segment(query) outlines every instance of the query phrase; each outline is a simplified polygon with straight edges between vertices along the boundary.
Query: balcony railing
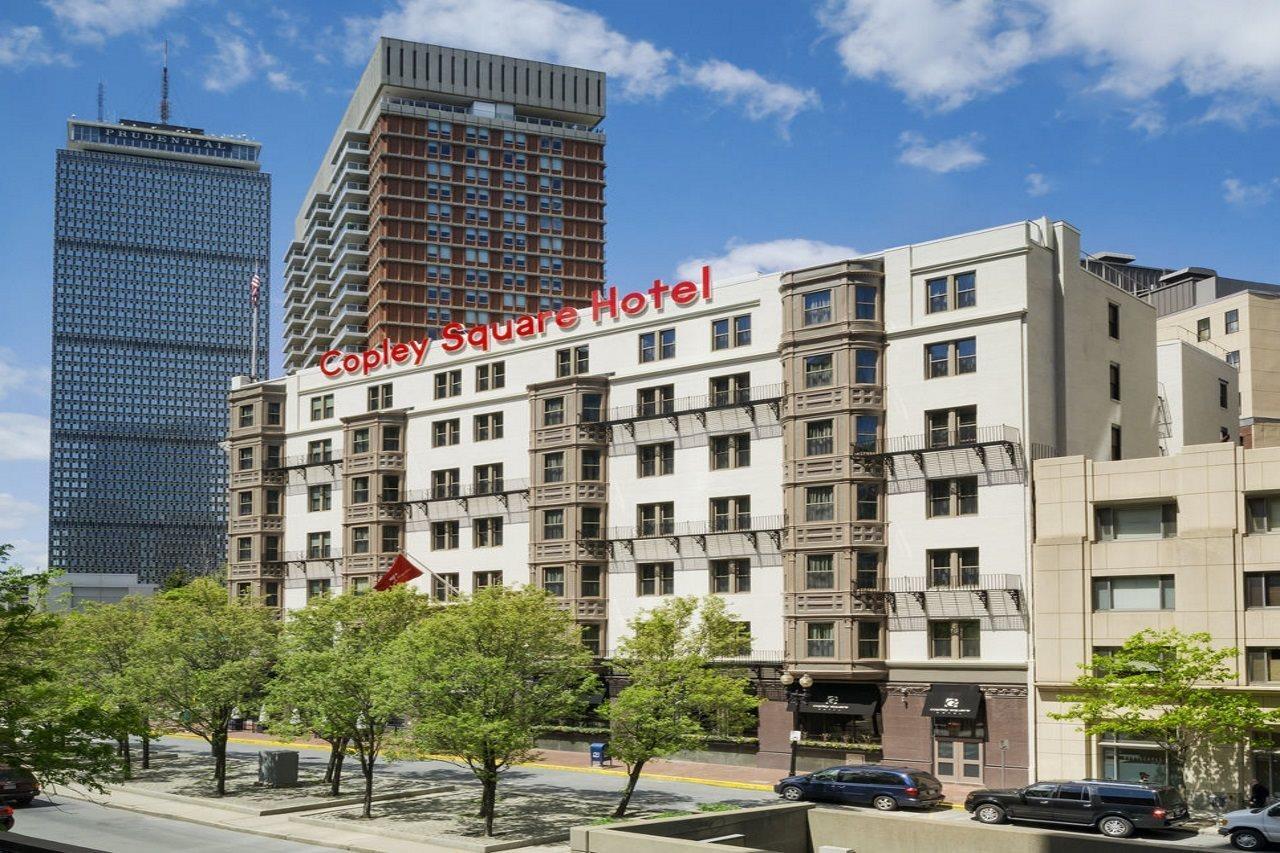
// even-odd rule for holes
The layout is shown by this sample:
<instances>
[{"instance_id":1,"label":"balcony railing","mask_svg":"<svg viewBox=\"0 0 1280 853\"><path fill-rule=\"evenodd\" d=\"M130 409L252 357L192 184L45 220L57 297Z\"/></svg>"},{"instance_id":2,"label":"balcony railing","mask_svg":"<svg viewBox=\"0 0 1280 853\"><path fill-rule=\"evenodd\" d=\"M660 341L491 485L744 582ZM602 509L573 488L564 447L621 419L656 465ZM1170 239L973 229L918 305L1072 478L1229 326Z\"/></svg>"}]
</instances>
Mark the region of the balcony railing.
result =
<instances>
[{"instance_id":1,"label":"balcony railing","mask_svg":"<svg viewBox=\"0 0 1280 853\"><path fill-rule=\"evenodd\" d=\"M502 479L444 486L407 492L400 504L418 505L438 501L454 500L463 501L475 498L496 497L503 501L510 494L527 493L530 487L530 481L526 479Z\"/></svg>"},{"instance_id":2,"label":"balcony railing","mask_svg":"<svg viewBox=\"0 0 1280 853\"><path fill-rule=\"evenodd\" d=\"M319 466L336 466L342 464L342 457L334 454L301 454L281 458L276 464L269 463L263 467L267 470L288 470Z\"/></svg>"},{"instance_id":3,"label":"balcony railing","mask_svg":"<svg viewBox=\"0 0 1280 853\"><path fill-rule=\"evenodd\" d=\"M942 593L968 593L989 611L991 607L991 593L1000 593L1008 596L1015 609L1020 611L1023 600L1021 576L1016 574L981 574L968 578L959 570L953 570L953 577L949 583L932 583L933 578L923 576L891 578L887 581L886 590L890 597L890 605L893 606L895 597L904 594L912 596L923 610L929 610L930 597Z\"/></svg>"},{"instance_id":4,"label":"balcony railing","mask_svg":"<svg viewBox=\"0 0 1280 853\"><path fill-rule=\"evenodd\" d=\"M627 406L614 407L608 410L605 425L626 424L644 420L669 418L710 411L752 407L756 405L779 404L784 394L784 387L782 383L768 385L733 389L708 394L663 400Z\"/></svg>"},{"instance_id":5,"label":"balcony railing","mask_svg":"<svg viewBox=\"0 0 1280 853\"><path fill-rule=\"evenodd\" d=\"M344 556L341 548L331 546L323 548L310 548L301 550L285 552L283 556L283 563L301 563L339 560Z\"/></svg>"},{"instance_id":6,"label":"balcony railing","mask_svg":"<svg viewBox=\"0 0 1280 853\"><path fill-rule=\"evenodd\" d=\"M889 456L974 448L978 449L993 446L1003 446L1012 457L1021 441L1019 429L1006 425L970 427L965 426L916 435L890 437L854 442L852 450L854 455L875 456Z\"/></svg>"},{"instance_id":7,"label":"balcony railing","mask_svg":"<svg viewBox=\"0 0 1280 853\"><path fill-rule=\"evenodd\" d=\"M606 537L613 541L701 536L729 534L745 534L779 532L783 529L784 516L779 515L765 516L734 516L698 521L657 520L650 524L643 524L632 527L613 527L608 529Z\"/></svg>"}]
</instances>

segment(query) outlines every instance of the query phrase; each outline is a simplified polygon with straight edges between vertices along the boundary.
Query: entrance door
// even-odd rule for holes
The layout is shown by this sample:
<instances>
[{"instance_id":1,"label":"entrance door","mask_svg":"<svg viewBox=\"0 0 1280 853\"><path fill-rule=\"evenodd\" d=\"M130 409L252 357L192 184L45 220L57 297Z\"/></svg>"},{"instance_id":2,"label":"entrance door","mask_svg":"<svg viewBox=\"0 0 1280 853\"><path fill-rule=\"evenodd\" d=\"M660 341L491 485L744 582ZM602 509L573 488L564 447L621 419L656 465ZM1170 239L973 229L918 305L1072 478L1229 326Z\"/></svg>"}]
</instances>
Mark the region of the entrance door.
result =
<instances>
[{"instance_id":1,"label":"entrance door","mask_svg":"<svg viewBox=\"0 0 1280 853\"><path fill-rule=\"evenodd\" d=\"M982 757L983 747L981 741L939 738L935 740L935 774L940 780L974 785L982 784Z\"/></svg>"}]
</instances>

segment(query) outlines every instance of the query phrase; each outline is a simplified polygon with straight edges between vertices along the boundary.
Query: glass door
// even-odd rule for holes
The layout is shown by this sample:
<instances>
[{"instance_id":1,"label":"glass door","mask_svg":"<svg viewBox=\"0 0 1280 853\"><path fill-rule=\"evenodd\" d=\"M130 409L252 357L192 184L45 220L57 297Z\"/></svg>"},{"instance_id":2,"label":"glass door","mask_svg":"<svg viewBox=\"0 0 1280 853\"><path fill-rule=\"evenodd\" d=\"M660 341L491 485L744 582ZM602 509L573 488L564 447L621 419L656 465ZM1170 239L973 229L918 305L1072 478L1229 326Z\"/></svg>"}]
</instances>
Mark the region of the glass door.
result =
<instances>
[{"instance_id":1,"label":"glass door","mask_svg":"<svg viewBox=\"0 0 1280 853\"><path fill-rule=\"evenodd\" d=\"M937 738L935 742L935 774L940 780L968 784L982 784L982 757L983 747L981 741Z\"/></svg>"}]
</instances>

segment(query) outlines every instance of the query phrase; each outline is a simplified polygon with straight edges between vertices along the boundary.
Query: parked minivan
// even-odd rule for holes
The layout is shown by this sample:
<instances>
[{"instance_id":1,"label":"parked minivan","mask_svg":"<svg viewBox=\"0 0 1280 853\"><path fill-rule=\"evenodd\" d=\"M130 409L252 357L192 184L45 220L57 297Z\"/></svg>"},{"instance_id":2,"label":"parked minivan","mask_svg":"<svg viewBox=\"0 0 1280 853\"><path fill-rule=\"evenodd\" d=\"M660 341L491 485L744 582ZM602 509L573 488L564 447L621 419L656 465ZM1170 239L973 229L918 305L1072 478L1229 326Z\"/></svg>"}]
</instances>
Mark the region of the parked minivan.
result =
<instances>
[{"instance_id":1,"label":"parked minivan","mask_svg":"<svg viewBox=\"0 0 1280 853\"><path fill-rule=\"evenodd\" d=\"M902 807L927 808L943 800L942 785L932 774L914 769L876 765L854 765L833 767L812 773L784 778L775 785L774 790L787 800L815 800L839 803L869 804L881 811L892 811Z\"/></svg>"},{"instance_id":2,"label":"parked minivan","mask_svg":"<svg viewBox=\"0 0 1280 853\"><path fill-rule=\"evenodd\" d=\"M1004 790L976 790L967 796L964 806L980 822L990 824L1018 821L1092 826L1110 838L1126 838L1136 830L1169 828L1189 819L1188 809L1181 795L1173 787L1100 780L1076 780L1053 782L1039 782L1023 788Z\"/></svg>"}]
</instances>

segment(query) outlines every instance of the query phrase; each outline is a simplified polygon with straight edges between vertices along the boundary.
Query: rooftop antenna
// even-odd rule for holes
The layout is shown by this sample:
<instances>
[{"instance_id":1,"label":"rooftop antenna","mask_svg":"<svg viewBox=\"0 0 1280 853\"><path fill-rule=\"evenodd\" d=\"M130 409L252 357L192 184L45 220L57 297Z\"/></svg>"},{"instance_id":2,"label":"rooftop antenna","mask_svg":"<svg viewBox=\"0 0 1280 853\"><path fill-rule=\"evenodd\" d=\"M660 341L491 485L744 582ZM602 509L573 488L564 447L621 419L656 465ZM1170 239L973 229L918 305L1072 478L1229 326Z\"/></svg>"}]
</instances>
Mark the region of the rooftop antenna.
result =
<instances>
[{"instance_id":1,"label":"rooftop antenna","mask_svg":"<svg viewBox=\"0 0 1280 853\"><path fill-rule=\"evenodd\" d=\"M160 105L160 119L162 124L168 124L170 115L169 94L168 59L168 42L166 38L163 49L162 90Z\"/></svg>"},{"instance_id":2,"label":"rooftop antenna","mask_svg":"<svg viewBox=\"0 0 1280 853\"><path fill-rule=\"evenodd\" d=\"M105 83L101 81L98 83L97 96L97 120L103 123L105 114Z\"/></svg>"}]
</instances>

